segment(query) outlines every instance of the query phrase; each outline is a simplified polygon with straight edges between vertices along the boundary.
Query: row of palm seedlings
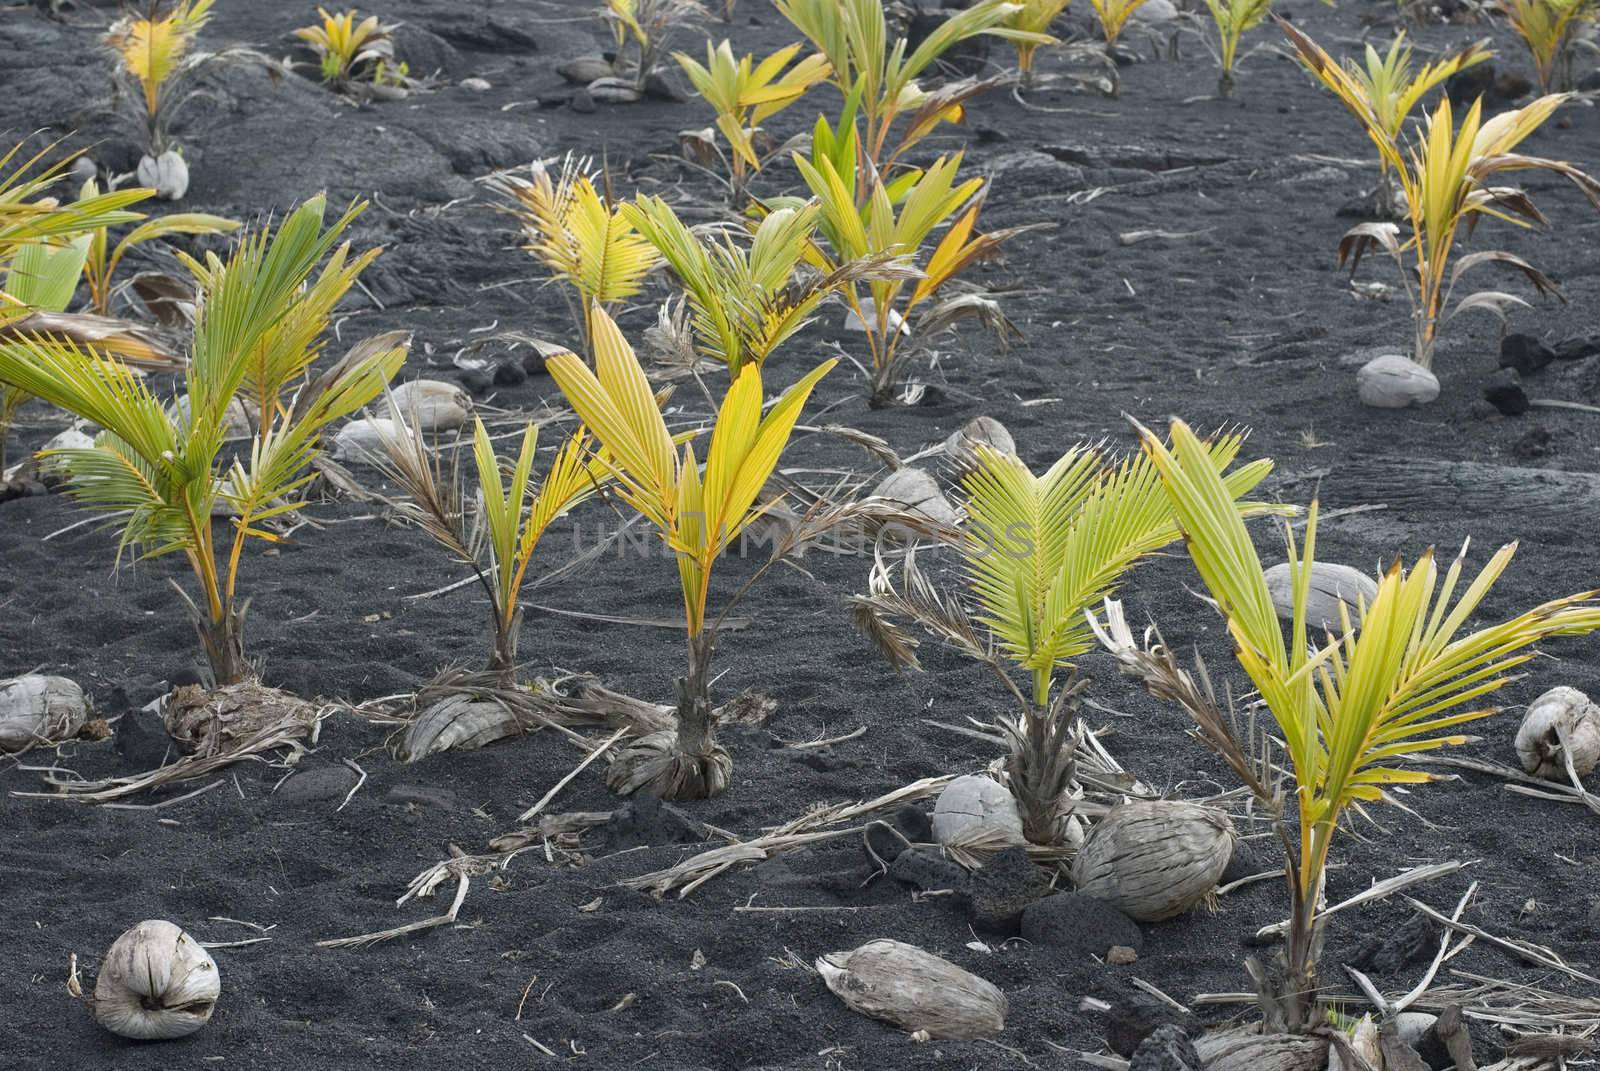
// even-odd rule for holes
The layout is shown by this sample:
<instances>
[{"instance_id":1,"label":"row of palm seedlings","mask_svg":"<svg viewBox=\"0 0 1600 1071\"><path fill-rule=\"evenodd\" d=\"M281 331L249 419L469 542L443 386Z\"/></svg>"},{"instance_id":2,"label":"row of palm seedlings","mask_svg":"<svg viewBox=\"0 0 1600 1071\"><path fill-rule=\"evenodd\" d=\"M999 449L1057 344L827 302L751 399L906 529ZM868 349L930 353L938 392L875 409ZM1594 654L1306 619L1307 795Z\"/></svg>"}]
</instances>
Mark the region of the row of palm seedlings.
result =
<instances>
[{"instance_id":1,"label":"row of palm seedlings","mask_svg":"<svg viewBox=\"0 0 1600 1071\"><path fill-rule=\"evenodd\" d=\"M1481 705L1544 640L1600 630L1600 596L1585 591L1469 631L1513 552L1505 547L1463 588L1461 558L1441 574L1429 552L1408 569L1397 563L1328 619L1312 608L1318 507L1311 503L1300 542L1287 527L1288 629L1245 521L1298 512L1254 498L1272 463L1241 460L1242 431L1202 438L1176 420L1165 439L1143 427L1131 456L1080 443L1037 476L998 435L962 444L959 501L945 517L884 494L799 489L805 511L785 524L770 558L716 605L711 578L751 526L774 520L794 488L779 469L813 393L840 361L817 362L768 400L769 358L833 302L865 336L863 371L874 404L894 404L916 346L963 318L1013 331L992 296L960 285L960 274L1018 232L978 230L986 183L963 175L960 153L913 165L915 146L989 84L973 81L924 90L916 81L950 46L979 33L1037 45L1040 34L1008 24L1015 7L988 0L957 14L915 48L890 37L877 0L793 0L779 6L818 51L736 59L726 42L686 68L714 107L728 151L729 215L692 228L665 199L616 196L611 178L578 161L495 176L490 183L571 306L574 343L545 361L577 424L541 466L539 427L522 419L513 453L501 457L483 420L475 418L448 466L417 405L386 393L408 356L405 333L378 335L324 360L325 334L338 304L382 251L356 251L345 237L362 204L331 217L322 196L243 234L226 254L178 255L187 278L133 288L154 311L165 293L185 351L111 315L122 249L170 234L225 234L233 222L196 215L147 220L131 210L151 188L54 198L65 167L22 160L0 183L0 383L9 399L38 398L83 420L94 438L44 452L70 493L118 529L117 557L183 555L192 576L177 592L194 620L208 687L173 695L166 724L177 740L202 744L207 771L245 747L293 746L275 725L252 731L240 704L263 693L245 639L249 547L283 540L328 465L322 446L336 423L387 397L371 457L395 488L386 504L466 567L491 608L483 669L449 671L420 695L399 752L408 760L534 728L605 724L621 739L606 776L616 793L699 800L729 791L733 758L718 740L712 666L729 613L772 565L842 525L880 536L853 618L898 669L918 668L923 634L991 668L1017 704L986 733L1005 753L981 784L1016 812L1020 844L988 835L944 846L972 867L1010 847L1141 921L1160 921L1204 901L1225 865L1231 829L1220 815L1107 776L1106 756L1079 715L1079 664L1099 643L1161 699L1179 704L1272 820L1282 846L1290 912L1279 956L1250 966L1268 1036L1313 1034L1327 1021L1317 970L1325 931L1324 884L1340 824L1352 808L1433 778L1405 760L1464 740L1455 728L1494 711ZM1374 243L1417 267L1417 365L1431 357L1456 229L1475 213L1541 219L1523 194L1486 183L1497 172L1534 167L1567 175L1600 206L1600 185L1572 166L1513 152L1563 101L1555 95L1485 121L1474 104L1459 131L1443 102L1408 155L1399 148L1404 117L1432 85L1478 59L1474 49L1411 75L1408 51L1369 56L1365 79L1286 26L1300 59L1362 119L1411 222L1408 243L1391 223L1357 227L1343 252L1354 258ZM685 659L667 705L593 689L577 693L522 679L520 595L542 538L573 510L606 507L651 530L680 578ZM1220 701L1205 669L1182 668L1153 632L1136 641L1114 596L1136 564L1182 540L1260 703ZM773 161L758 150L758 123L824 80L843 98L837 118L818 117L805 150L788 154L805 194L760 196L754 181ZM668 400L617 319L662 267L673 291L653 334L663 379L693 380L714 412L706 426L673 432ZM1176 814L1221 838L1217 851L1198 851L1180 892L1152 889L1151 858ZM1509 263L1542 286L1543 276L1507 253L1474 253L1456 260L1453 277L1481 262ZM960 584L945 588L918 563L939 552L957 560ZM182 405L158 396L148 371L181 372ZM89 307L69 312L82 283ZM116 245L109 228L134 226Z\"/></svg>"}]
</instances>

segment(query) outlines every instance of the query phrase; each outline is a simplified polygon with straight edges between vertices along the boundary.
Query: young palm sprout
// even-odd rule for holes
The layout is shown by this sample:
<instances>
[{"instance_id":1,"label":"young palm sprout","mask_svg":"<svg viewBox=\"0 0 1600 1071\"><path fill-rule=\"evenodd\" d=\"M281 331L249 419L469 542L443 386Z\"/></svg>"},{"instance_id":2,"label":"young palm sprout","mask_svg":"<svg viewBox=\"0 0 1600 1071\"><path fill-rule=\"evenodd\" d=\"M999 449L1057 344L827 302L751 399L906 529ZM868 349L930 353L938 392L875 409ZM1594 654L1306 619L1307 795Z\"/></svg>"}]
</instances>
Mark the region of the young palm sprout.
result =
<instances>
[{"instance_id":1,"label":"young palm sprout","mask_svg":"<svg viewBox=\"0 0 1600 1071\"><path fill-rule=\"evenodd\" d=\"M403 85L407 72L403 64L396 64L393 36L394 26L381 23L376 14L360 20L356 9L334 14L318 6L320 22L294 30L294 36L304 42L317 54L322 81L340 90L347 90L362 82L375 85L396 82Z\"/></svg>"},{"instance_id":2,"label":"young palm sprout","mask_svg":"<svg viewBox=\"0 0 1600 1071\"><path fill-rule=\"evenodd\" d=\"M1144 4L1146 0L1090 0L1104 35L1107 51L1113 48L1128 20L1136 10Z\"/></svg>"},{"instance_id":3,"label":"young palm sprout","mask_svg":"<svg viewBox=\"0 0 1600 1071\"><path fill-rule=\"evenodd\" d=\"M794 161L821 207L820 227L833 254L818 256L828 273L842 272L849 263L903 256L918 266L921 276L903 272L874 275L865 281L865 295L854 281L840 289L841 296L866 333L871 360L873 404L888 404L903 373L907 338L931 335L961 319L976 317L991 327L1003 343L1015 329L993 300L964 295L924 305L971 263L992 255L1004 241L1031 228L1023 227L980 233L975 225L987 191L983 179L956 180L963 156L940 157L926 169L907 169L889 182L876 172L858 173L855 120L848 114L839 133L819 118L809 161L796 153ZM931 252L921 258L920 248L942 224L949 227ZM795 207L798 200L777 198L771 204Z\"/></svg>"},{"instance_id":4,"label":"young palm sprout","mask_svg":"<svg viewBox=\"0 0 1600 1071\"><path fill-rule=\"evenodd\" d=\"M1230 98L1234 85L1234 72L1237 60L1238 47L1243 35L1261 23L1270 11L1272 0L1204 0L1213 19L1217 33L1217 44L1214 51L1219 67L1217 95L1222 98Z\"/></svg>"},{"instance_id":5,"label":"young palm sprout","mask_svg":"<svg viewBox=\"0 0 1600 1071\"><path fill-rule=\"evenodd\" d=\"M1353 272L1366 251L1382 248L1400 264L1414 320L1413 360L1425 370L1431 370L1439 326L1448 318L1468 309L1483 309L1504 317L1505 306L1527 303L1502 291L1483 291L1466 296L1447 314L1446 309L1455 284L1465 272L1485 263L1505 264L1521 272L1539 292L1562 296L1552 280L1522 259L1505 251L1480 251L1460 257L1449 271L1455 238L1464 222L1469 229L1485 215L1528 227L1548 222L1524 191L1490 183L1495 176L1513 170L1544 170L1567 177L1600 210L1600 182L1569 163L1514 152L1517 146L1537 130L1568 97L1560 94L1542 96L1526 106L1483 120L1480 100L1473 103L1457 130L1448 98L1442 99L1419 135L1403 151L1395 132L1401 120L1374 98L1355 72L1341 65L1303 34L1284 26L1300 60L1361 121L1387 168L1393 172L1404 196L1409 235L1402 243L1398 226L1388 222L1364 223L1348 231L1338 247L1340 264L1349 259ZM1406 256L1414 263L1408 273Z\"/></svg>"},{"instance_id":6,"label":"young palm sprout","mask_svg":"<svg viewBox=\"0 0 1600 1071\"><path fill-rule=\"evenodd\" d=\"M1573 48L1585 26L1595 22L1600 15L1600 4L1593 0L1500 0L1495 6L1525 43L1535 64L1541 87L1546 92L1573 88Z\"/></svg>"},{"instance_id":7,"label":"young palm sprout","mask_svg":"<svg viewBox=\"0 0 1600 1071\"><path fill-rule=\"evenodd\" d=\"M144 17L128 16L113 24L105 37L105 43L118 57L124 73L137 89L143 105L145 122L145 151L153 157L169 149L168 130L173 113L184 98L178 95L183 75L192 68L194 39L209 20L214 0L182 0L164 14Z\"/></svg>"},{"instance_id":8,"label":"young palm sprout","mask_svg":"<svg viewBox=\"0 0 1600 1071\"><path fill-rule=\"evenodd\" d=\"M816 256L813 240L821 209L817 204L775 208L755 228L748 250L728 237L718 240L688 228L664 200L643 196L621 207L624 217L651 243L671 267L689 302L695 354L724 364L735 378L748 362L760 366L776 348L806 325L825 298L865 277L912 276L912 270L897 268L892 257L864 257L819 274L803 267L808 257Z\"/></svg>"},{"instance_id":9,"label":"young palm sprout","mask_svg":"<svg viewBox=\"0 0 1600 1071\"><path fill-rule=\"evenodd\" d=\"M356 258L354 271L334 269L348 257L348 246L333 246L361 209L358 205L324 228L325 201L317 196L290 214L270 238L264 231L245 238L226 263L212 256L205 265L188 261L202 292L187 373L188 412L174 416L125 364L61 338L38 335L0 339L0 378L103 428L92 448L53 451L69 477L71 493L91 508L120 516L123 528L119 549L135 548L147 558L180 551L187 558L201 594L198 604L179 589L193 615L214 684L235 684L246 677L242 627L248 600L239 597L237 583L245 545L250 539L277 540L267 522L302 508L298 493L308 481L323 429L376 397L403 362L407 351L390 336L356 346L343 360L313 378L306 369L333 305L371 256ZM254 383L262 399L263 426L244 457L223 454L228 411L239 391ZM279 401L278 392L290 381L285 369L305 374L291 401ZM219 514L229 521L222 554L213 524ZM313 282L311 273L332 250L331 265Z\"/></svg>"},{"instance_id":10,"label":"young palm sprout","mask_svg":"<svg viewBox=\"0 0 1600 1071\"><path fill-rule=\"evenodd\" d=\"M1022 44L1051 44L1054 38L1014 28L1007 22L1022 9L1021 5L997 0L983 0L949 15L913 49L905 38L890 40L883 0L775 0L780 13L793 24L830 63L833 83L847 99L847 113L859 108L866 127L860 146L865 164L884 170L942 123L962 121L965 101L998 85L1000 81L964 79L931 91L920 88L916 79L954 45L979 35L990 35ZM891 129L903 115L910 121L896 142L890 140Z\"/></svg>"},{"instance_id":11,"label":"young palm sprout","mask_svg":"<svg viewBox=\"0 0 1600 1071\"><path fill-rule=\"evenodd\" d=\"M1203 672L1194 677L1179 669L1160 643L1140 648L1116 607L1100 637L1130 672L1144 679L1154 693L1182 704L1197 723L1197 736L1222 757L1279 822L1291 907L1287 935L1276 979L1251 961L1270 1031L1307 1032L1327 1022L1316 976L1326 917L1320 914L1323 883L1340 823L1350 807L1386 800L1388 786L1426 784L1437 776L1404 765L1408 756L1465 741L1465 736L1437 735L1495 712L1476 703L1508 682L1507 672L1535 657L1532 646L1549 637L1585 634L1600 628L1600 592L1586 592L1545 603L1497 624L1462 633L1513 557L1515 544L1502 548L1463 591L1460 587L1465 551L1441 574L1429 550L1408 571L1398 560L1379 578L1377 595L1353 617L1346 608L1339 628L1320 643L1313 638L1306 610L1315 558L1318 511L1311 505L1302 548L1285 526L1294 593L1294 613L1286 641L1251 537L1231 505L1234 491L1218 474L1210 449L1180 421L1172 422L1170 448L1148 429L1139 429L1146 455L1157 470L1195 566L1227 626L1238 659L1275 723L1288 757L1287 771L1274 763L1265 737L1246 716L1221 711Z\"/></svg>"},{"instance_id":12,"label":"young palm sprout","mask_svg":"<svg viewBox=\"0 0 1600 1071\"><path fill-rule=\"evenodd\" d=\"M1134 565L1180 537L1173 509L1150 460L1139 455L1119 462L1094 446L1077 446L1037 477L1016 457L980 445L977 466L965 476L966 518L958 536L973 610L960 599L939 594L916 567L914 553L905 557L901 590L895 590L886 562L880 557L872 575L869 595L855 599L855 619L898 668L919 668L914 641L894 621L905 617L953 648L993 668L1018 701L1019 715L999 721L1008 742L1007 772L1028 841L1049 847L1062 843L1072 777L1077 686L1054 689L1056 674L1094 646L1085 611L1109 595ZM1218 507L1234 515L1261 512L1264 507L1241 501L1272 469L1264 458L1223 474L1241 450L1244 435L1230 433L1205 446L1205 460L1227 492ZM1021 689L1011 675L1020 669L1032 684ZM990 633L980 639L974 621Z\"/></svg>"},{"instance_id":13,"label":"young palm sprout","mask_svg":"<svg viewBox=\"0 0 1600 1071\"><path fill-rule=\"evenodd\" d=\"M1046 37L1052 23L1070 5L1070 0L1022 0L1019 10L1010 17L1006 24L1008 28L1039 37ZM1029 39L1018 39L1013 43L1017 54L1018 70L1024 83L1032 83L1034 56L1044 41Z\"/></svg>"},{"instance_id":14,"label":"young palm sprout","mask_svg":"<svg viewBox=\"0 0 1600 1071\"><path fill-rule=\"evenodd\" d=\"M495 175L489 185L509 201L503 210L522 224L529 252L547 266L553 277L569 284L576 293L575 322L585 342L593 335L589 311L596 306L606 308L641 291L644 277L656 261L654 248L644 239L616 206L595 186L595 176L587 172L587 162L567 156L558 179L553 182L542 161L533 163L529 180L508 174Z\"/></svg>"},{"instance_id":15,"label":"young palm sprout","mask_svg":"<svg viewBox=\"0 0 1600 1071\"><path fill-rule=\"evenodd\" d=\"M675 556L682 587L688 650L688 672L677 681L677 729L641 738L613 764L607 781L620 793L642 792L667 798L704 798L720 794L728 785L732 759L716 742L715 720L709 696L710 664L722 615L707 620L711 572L719 556L767 509L758 499L773 472L812 389L837 361L826 361L785 391L762 417L764 399L760 365L747 361L731 384L718 412L703 472L691 443L678 449L635 353L605 310L596 306L591 315L594 371L571 353L553 356L546 365L571 406L604 449L619 497L657 529L664 544Z\"/></svg>"},{"instance_id":16,"label":"young palm sprout","mask_svg":"<svg viewBox=\"0 0 1600 1071\"><path fill-rule=\"evenodd\" d=\"M446 474L436 451L430 450L413 415L401 412L396 419L380 425L379 454L372 458L408 497L389 502L403 519L419 527L471 569L490 600L494 641L487 667L503 687L514 687L521 613L517 600L530 560L550 525L599 488L609 474L603 462L592 454L587 435L581 430L559 448L542 483L533 490L533 465L537 449L538 428L531 422L526 426L517 455L509 465L497 457L481 419L475 419L472 450L480 492L469 506L457 464Z\"/></svg>"},{"instance_id":17,"label":"young palm sprout","mask_svg":"<svg viewBox=\"0 0 1600 1071\"><path fill-rule=\"evenodd\" d=\"M749 54L735 60L731 44L726 40L713 47L708 40L704 66L682 52L673 55L697 92L716 112L716 127L727 140L730 202L738 207L748 198L748 184L753 174L759 173L765 163L755 144L761 123L799 100L814 85L827 79L832 70L827 59L816 53L789 67L802 46L797 43L779 50L757 64Z\"/></svg>"},{"instance_id":18,"label":"young palm sprout","mask_svg":"<svg viewBox=\"0 0 1600 1071\"><path fill-rule=\"evenodd\" d=\"M1376 190L1378 218L1389 219L1397 213L1388 155L1383 150L1383 143L1395 144L1405 121L1425 94L1452 76L1493 56L1486 38L1442 59L1413 68L1413 53L1402 32L1397 35L1386 53L1380 54L1370 43L1365 48L1364 65L1347 58L1339 65L1347 77L1339 80L1344 89L1336 89L1343 100L1348 92L1365 107L1349 106L1363 124L1370 114L1375 124L1367 130L1379 150L1380 179ZM1317 77L1332 88L1333 75L1319 73L1332 61L1312 40L1288 22L1278 18L1277 23L1290 40L1301 60Z\"/></svg>"}]
</instances>

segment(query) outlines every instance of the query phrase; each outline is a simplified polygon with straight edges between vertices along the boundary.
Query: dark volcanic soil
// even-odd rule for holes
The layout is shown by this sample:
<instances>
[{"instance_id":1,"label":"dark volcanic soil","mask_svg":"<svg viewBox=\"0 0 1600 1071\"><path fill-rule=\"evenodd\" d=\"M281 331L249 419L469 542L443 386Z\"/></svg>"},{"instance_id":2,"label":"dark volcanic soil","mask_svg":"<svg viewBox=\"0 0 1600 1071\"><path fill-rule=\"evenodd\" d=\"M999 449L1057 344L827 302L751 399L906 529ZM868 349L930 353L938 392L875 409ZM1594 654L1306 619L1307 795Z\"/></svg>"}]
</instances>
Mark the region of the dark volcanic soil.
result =
<instances>
[{"instance_id":1,"label":"dark volcanic soil","mask_svg":"<svg viewBox=\"0 0 1600 1071\"><path fill-rule=\"evenodd\" d=\"M308 770L355 759L371 776L346 808L272 794L282 771L245 763L216 791L156 812L7 799L0 806L0 902L7 906L0 1002L5 1068L280 1068L540 1066L556 1058L595 1068L1068 1068L1099 1034L1075 1009L1083 994L1122 995L1135 975L1178 997L1245 988L1243 937L1282 914L1282 889L1265 882L1226 897L1219 910L1148 928L1140 961L1116 969L1015 942L976 952L964 914L866 875L854 842L727 874L681 900L656 901L613 884L687 855L682 844L615 854L594 834L588 866L551 866L537 850L473 884L458 925L362 950L323 951L312 942L422 919L445 904L393 901L452 845L478 852L573 767L577 752L548 733L403 767L383 752L384 731L341 714L328 721ZM1121 414L1252 426L1251 453L1278 459L1270 490L1287 501L1386 506L1328 521L1319 551L1363 568L1473 536L1475 561L1510 539L1522 552L1484 611L1496 617L1600 581L1594 538L1600 424L1592 413L1541 408L1515 419L1484 419L1473 404L1495 366L1496 326L1472 317L1450 324L1438 360L1444 395L1427 409L1378 413L1357 405L1353 369L1409 337L1405 305L1356 300L1333 263L1343 204L1372 179L1369 145L1338 105L1274 51L1250 57L1233 101L1207 100L1215 75L1198 41L1186 37L1183 60L1127 66L1120 99L1041 94L1028 109L1001 93L975 103L968 128L928 143L929 152L966 148L968 168L996 177L983 221L992 228L1050 220L977 277L1017 293L1006 306L1027 337L1004 353L977 333L939 341L937 361L918 366L934 404L873 411L847 364L824 382L811 409L916 452L981 412L1005 421L1036 468L1084 437L1130 441ZM701 105L652 102L583 114L537 103L562 90L553 66L609 39L583 4L392 0L376 10L410 25L401 47L415 71L441 68L441 88L408 100L353 109L313 83L230 71L192 114L190 209L252 218L321 191L373 200L354 237L388 247L339 325L343 340L404 326L418 339L407 374L455 375L448 356L485 327L565 338L569 317L473 181L492 169L575 151L608 158L620 188L709 197L710 185L674 162L676 130L710 122ZM822 556L770 575L746 608L756 619L718 651L722 693L758 686L781 703L766 729L729 733L736 781L725 798L688 807L694 817L747 836L823 802L868 798L921 777L979 768L993 757L980 744L926 725L1005 710L994 681L955 658L929 653L926 675L897 678L847 623L844 598L864 585L865 560ZM411 690L445 664L481 658L485 609L473 592L412 600L460 574L423 536L371 520L369 506L332 505L280 555L247 561L251 644L272 683L309 695L361 700ZM0 504L0 676L40 669L75 676L122 725L114 742L68 746L58 762L86 773L134 773L161 761L160 729L136 711L191 667L192 632L165 580L184 575L170 559L110 571L114 534L72 524L82 517L63 496ZM1423 860L1482 860L1420 895L1448 907L1474 876L1484 884L1470 919L1491 930L1551 945L1577 965L1600 963L1593 918L1600 826L1583 808L1532 801L1477 775L1406 797L1422 817L1386 808L1345 838L1332 899ZM173 919L207 942L254 935L219 917L272 926L270 942L217 951L225 995L210 1027L175 1045L129 1046L95 1027L62 988L69 951L90 967L118 932L147 916ZM993 980L1012 1004L1003 1048L975 1042L912 1044L894 1028L849 1014L800 963L881 935L911 940ZM94 43L110 12L90 7L60 26L20 9L0 11L0 132L75 135L111 167L131 166L131 150L90 103L109 92L108 62ZM1558 226L1546 236L1486 225L1474 240L1525 254L1559 280L1572 300L1515 312L1513 328L1555 341L1600 330L1600 220L1565 185L1535 177L1529 185ZM522 646L531 673L586 669L628 693L664 699L684 654L675 630L589 622L530 609ZM1195 797L1232 785L1226 769L1184 735L1184 722L1089 657L1107 745L1146 782ZM529 596L542 606L637 618L669 618L679 605L674 571L663 559L607 560ZM1124 592L1134 618L1155 617L1176 648L1197 644L1220 673L1228 651L1185 559L1145 567ZM285 54L315 5L222 0L205 38ZM1600 692L1600 638L1555 645L1503 699L1520 705L1557 683ZM1600 116L1575 104L1528 149L1600 167ZM1600 403L1600 359L1550 366L1528 385L1534 397ZM1296 0L1285 7L1330 47L1389 5L1354 2L1336 11ZM834 309L771 364L772 383L789 381L843 335ZM872 460L834 438L800 438L790 465L867 474ZM1327 975L1365 938L1404 919L1388 904L1338 918ZM773 49L793 36L770 8L745 0L732 33L739 48ZM561 792L553 811L615 807L595 766ZM1466 754L1510 760L1516 709L1485 724ZM495 391L495 406L530 409L557 396L546 377ZM9 445L17 455L62 427L59 415L34 407ZM1481 946L1452 966L1499 977L1539 978ZM1430 48L1474 39L1484 27L1439 27L1416 35ZM865 735L820 752L784 746L861 727ZM37 773L6 768L0 791L36 789ZM543 548L547 568L572 553L569 528ZM633 338L654 320L647 302L622 319ZM1527 68L1519 44L1496 28L1509 68ZM736 912L747 905L845 908L785 914ZM1361 278L1399 285L1392 266L1375 258ZM783 133L811 123L810 101L784 115ZM754 563L730 562L718 587L727 593ZM1125 244L1118 236L1141 229L1181 234ZM595 509L578 516L585 535L603 522ZM1379 981L1409 989L1415 968Z\"/></svg>"}]
</instances>

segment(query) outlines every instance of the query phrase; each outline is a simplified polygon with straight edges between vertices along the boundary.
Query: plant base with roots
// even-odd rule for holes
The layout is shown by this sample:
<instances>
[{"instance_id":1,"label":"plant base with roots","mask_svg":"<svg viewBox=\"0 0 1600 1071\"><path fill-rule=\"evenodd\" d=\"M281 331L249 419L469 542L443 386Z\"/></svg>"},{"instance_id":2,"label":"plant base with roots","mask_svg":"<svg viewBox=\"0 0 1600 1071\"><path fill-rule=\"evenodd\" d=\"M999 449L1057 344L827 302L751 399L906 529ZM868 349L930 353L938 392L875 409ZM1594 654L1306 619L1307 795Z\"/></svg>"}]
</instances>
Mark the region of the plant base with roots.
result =
<instances>
[{"instance_id":1,"label":"plant base with roots","mask_svg":"<svg viewBox=\"0 0 1600 1071\"><path fill-rule=\"evenodd\" d=\"M700 754L689 754L680 748L680 734L674 730L665 730L642 737L624 750L608 769L607 784L611 790L622 795L641 793L666 799L699 799L715 797L726 790L731 780L732 760L726 750L713 743Z\"/></svg>"}]
</instances>

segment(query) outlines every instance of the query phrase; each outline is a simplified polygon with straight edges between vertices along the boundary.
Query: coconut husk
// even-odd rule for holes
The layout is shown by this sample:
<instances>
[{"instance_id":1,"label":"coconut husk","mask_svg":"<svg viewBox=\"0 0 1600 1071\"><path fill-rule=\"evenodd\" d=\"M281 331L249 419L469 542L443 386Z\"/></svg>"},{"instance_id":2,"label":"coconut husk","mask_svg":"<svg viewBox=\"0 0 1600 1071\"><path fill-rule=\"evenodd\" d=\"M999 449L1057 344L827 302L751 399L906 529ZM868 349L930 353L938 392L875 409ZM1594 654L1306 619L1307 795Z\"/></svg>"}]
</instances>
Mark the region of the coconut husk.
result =
<instances>
[{"instance_id":1,"label":"coconut husk","mask_svg":"<svg viewBox=\"0 0 1600 1071\"><path fill-rule=\"evenodd\" d=\"M1201 1058L1207 1071L1319 1071L1328 1066L1330 1045L1327 1039L1311 1035L1261 1034L1248 1029L1235 1029L1205 1033L1194 1040L1196 1051Z\"/></svg>"},{"instance_id":2,"label":"coconut husk","mask_svg":"<svg viewBox=\"0 0 1600 1071\"><path fill-rule=\"evenodd\" d=\"M980 416L973 419L946 438L943 444L945 454L958 471L965 471L977 466L979 445L986 446L1002 454L1016 456L1016 446L1014 438L1001 422L989 416Z\"/></svg>"},{"instance_id":3,"label":"coconut husk","mask_svg":"<svg viewBox=\"0 0 1600 1071\"><path fill-rule=\"evenodd\" d=\"M731 779L732 761L728 751L714 744L702 756L680 752L678 731L668 729L648 734L628 745L610 765L607 772L607 786L620 796L639 793L671 800L712 798L725 792Z\"/></svg>"},{"instance_id":4,"label":"coconut husk","mask_svg":"<svg viewBox=\"0 0 1600 1071\"><path fill-rule=\"evenodd\" d=\"M918 1039L943 1038L969 1039L990 1037L1002 1031L1008 1007L1004 994L993 984L941 958L904 943L887 939L872 941L851 951L831 953L818 958L814 964L830 990L853 1011L897 1024Z\"/></svg>"},{"instance_id":5,"label":"coconut husk","mask_svg":"<svg viewBox=\"0 0 1600 1071\"><path fill-rule=\"evenodd\" d=\"M393 390L389 397L390 418L415 426L424 433L456 430L465 425L471 412L471 397L459 385L439 380L419 379L402 384Z\"/></svg>"},{"instance_id":6,"label":"coconut husk","mask_svg":"<svg viewBox=\"0 0 1600 1071\"><path fill-rule=\"evenodd\" d=\"M1174 918L1208 899L1231 858L1234 830L1224 812L1184 801L1136 801L1115 806L1088 834L1073 863L1072 876L1078 891L1108 903L1138 921L1151 922Z\"/></svg>"},{"instance_id":7,"label":"coconut husk","mask_svg":"<svg viewBox=\"0 0 1600 1071\"><path fill-rule=\"evenodd\" d=\"M89 703L81 688L67 677L31 674L0 682L0 753L24 751L34 746L52 746L77 735L83 728L89 718Z\"/></svg>"},{"instance_id":8,"label":"coconut husk","mask_svg":"<svg viewBox=\"0 0 1600 1071\"><path fill-rule=\"evenodd\" d=\"M227 753L239 743L257 736L265 730L291 723L300 723L309 732L319 719L319 707L298 697L252 680L209 689L199 685L179 686L161 704L161 717L168 734L185 750L199 757L211 757Z\"/></svg>"},{"instance_id":9,"label":"coconut husk","mask_svg":"<svg viewBox=\"0 0 1600 1071\"><path fill-rule=\"evenodd\" d=\"M1353 626L1358 623L1361 605L1371 605L1377 595L1377 583L1372 577L1355 568L1335 563L1315 562L1312 568L1306 606L1305 619L1308 629L1342 633L1341 603ZM1288 563L1281 563L1265 570L1264 578L1276 612L1284 620L1293 619L1294 599Z\"/></svg>"},{"instance_id":10,"label":"coconut husk","mask_svg":"<svg viewBox=\"0 0 1600 1071\"><path fill-rule=\"evenodd\" d=\"M457 693L428 706L409 724L394 751L399 761L411 763L444 750L471 750L528 730L510 705L490 700L476 700L468 693Z\"/></svg>"},{"instance_id":11,"label":"coconut husk","mask_svg":"<svg viewBox=\"0 0 1600 1071\"><path fill-rule=\"evenodd\" d=\"M91 1006L96 1022L117 1035L138 1040L163 1040L187 1036L202 1028L209 1021L221 992L218 968L209 953L183 929L165 920L145 920L122 934L108 950L98 973Z\"/></svg>"},{"instance_id":12,"label":"coconut husk","mask_svg":"<svg viewBox=\"0 0 1600 1071\"><path fill-rule=\"evenodd\" d=\"M1530 704L1517 733L1515 747L1524 770L1546 780L1568 781L1567 763L1570 757L1573 772L1580 777L1590 774L1600 762L1600 709L1585 693L1570 687L1560 686L1545 692Z\"/></svg>"}]
</instances>

